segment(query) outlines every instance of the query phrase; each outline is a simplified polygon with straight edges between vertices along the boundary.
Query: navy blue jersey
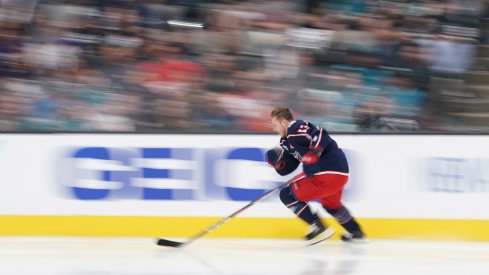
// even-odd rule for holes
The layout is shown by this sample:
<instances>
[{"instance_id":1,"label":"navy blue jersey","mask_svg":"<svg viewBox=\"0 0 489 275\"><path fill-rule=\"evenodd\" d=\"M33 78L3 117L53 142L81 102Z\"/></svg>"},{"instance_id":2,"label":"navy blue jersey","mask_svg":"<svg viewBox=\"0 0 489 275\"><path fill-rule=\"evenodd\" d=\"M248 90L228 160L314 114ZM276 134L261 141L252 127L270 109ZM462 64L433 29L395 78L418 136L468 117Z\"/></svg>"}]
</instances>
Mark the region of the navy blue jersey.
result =
<instances>
[{"instance_id":1,"label":"navy blue jersey","mask_svg":"<svg viewBox=\"0 0 489 275\"><path fill-rule=\"evenodd\" d=\"M284 175L288 174L296 169L305 154L312 149L321 149L323 152L319 159L319 164L321 171L334 171L348 173L349 171L347 160L343 152L338 146L336 142L331 138L327 131L309 122L301 120L295 120L289 124L286 137L280 139L280 146L284 151L282 155L282 160L285 163L277 171L279 174Z\"/></svg>"}]
</instances>

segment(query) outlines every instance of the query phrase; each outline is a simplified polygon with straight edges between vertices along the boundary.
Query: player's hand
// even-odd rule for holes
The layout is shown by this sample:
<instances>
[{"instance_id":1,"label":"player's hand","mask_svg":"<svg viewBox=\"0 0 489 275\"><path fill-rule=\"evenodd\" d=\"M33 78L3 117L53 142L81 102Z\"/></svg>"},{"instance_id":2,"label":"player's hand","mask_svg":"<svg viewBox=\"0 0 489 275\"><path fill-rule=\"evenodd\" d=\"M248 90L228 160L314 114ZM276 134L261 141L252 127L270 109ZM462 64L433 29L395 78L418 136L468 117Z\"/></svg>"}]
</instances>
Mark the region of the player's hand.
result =
<instances>
[{"instance_id":1,"label":"player's hand","mask_svg":"<svg viewBox=\"0 0 489 275\"><path fill-rule=\"evenodd\" d=\"M271 149L266 152L266 161L272 166L276 168L280 167L281 157L283 153L283 149L279 147L276 147Z\"/></svg>"},{"instance_id":2,"label":"player's hand","mask_svg":"<svg viewBox=\"0 0 489 275\"><path fill-rule=\"evenodd\" d=\"M318 162L317 162L313 164L303 164L303 171L306 176L310 178L311 177L315 174L319 172L320 172L320 167Z\"/></svg>"}]
</instances>

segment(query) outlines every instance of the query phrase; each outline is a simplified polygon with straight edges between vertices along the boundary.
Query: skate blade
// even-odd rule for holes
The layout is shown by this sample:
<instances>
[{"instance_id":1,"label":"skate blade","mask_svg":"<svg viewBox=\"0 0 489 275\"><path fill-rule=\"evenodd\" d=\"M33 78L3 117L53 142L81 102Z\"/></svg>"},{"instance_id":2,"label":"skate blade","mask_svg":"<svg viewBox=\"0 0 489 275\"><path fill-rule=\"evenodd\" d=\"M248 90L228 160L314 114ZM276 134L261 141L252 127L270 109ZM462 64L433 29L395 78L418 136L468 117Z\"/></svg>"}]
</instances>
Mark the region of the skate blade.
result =
<instances>
[{"instance_id":1,"label":"skate blade","mask_svg":"<svg viewBox=\"0 0 489 275\"><path fill-rule=\"evenodd\" d=\"M314 239L306 241L308 242L307 245L310 246L317 244L330 238L335 232L334 228L330 227L327 228L327 229Z\"/></svg>"},{"instance_id":2,"label":"skate blade","mask_svg":"<svg viewBox=\"0 0 489 275\"><path fill-rule=\"evenodd\" d=\"M361 239L355 238L357 239L353 239L346 241L343 240L343 243L348 244L367 244L369 243L368 239L364 238L359 238Z\"/></svg>"}]
</instances>

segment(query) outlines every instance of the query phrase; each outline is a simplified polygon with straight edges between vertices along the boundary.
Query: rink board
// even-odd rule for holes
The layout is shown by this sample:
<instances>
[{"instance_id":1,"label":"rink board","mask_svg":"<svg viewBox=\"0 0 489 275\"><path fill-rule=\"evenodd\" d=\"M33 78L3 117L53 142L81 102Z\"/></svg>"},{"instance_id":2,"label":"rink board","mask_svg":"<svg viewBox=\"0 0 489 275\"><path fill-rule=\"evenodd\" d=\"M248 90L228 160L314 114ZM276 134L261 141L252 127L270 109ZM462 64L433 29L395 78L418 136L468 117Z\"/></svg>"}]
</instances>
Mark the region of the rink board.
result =
<instances>
[{"instance_id":1,"label":"rink board","mask_svg":"<svg viewBox=\"0 0 489 275\"><path fill-rule=\"evenodd\" d=\"M0 141L0 235L127 236L163 236L188 237L239 209L265 192L300 172L300 167L291 175L281 178L264 160L264 151L277 144L278 138L272 135L180 135L26 134L2 134ZM489 157L489 136L479 135L333 135L349 159L350 178L344 193L344 203L361 222L370 238L405 238L489 240ZM211 233L210 237L296 238L302 236L306 227L285 208L274 193L269 199L259 202L222 227ZM326 212L320 211L322 218L329 218ZM317 211L320 207L316 202L311 205Z\"/></svg>"},{"instance_id":2,"label":"rink board","mask_svg":"<svg viewBox=\"0 0 489 275\"><path fill-rule=\"evenodd\" d=\"M200 232L220 219L221 217L210 218L202 217L193 218L157 217L131 217L97 216L78 217L62 216L1 216L0 221L0 235L21 236L84 236L165 237L172 237L179 238L190 237ZM416 239L441 240L489 241L489 220L435 220L413 219L377 219L361 218L359 221L370 239ZM238 217L205 236L208 237L245 238L301 238L308 228L296 218L242 218ZM337 239L344 232L333 219L322 219L338 230L333 239Z\"/></svg>"}]
</instances>

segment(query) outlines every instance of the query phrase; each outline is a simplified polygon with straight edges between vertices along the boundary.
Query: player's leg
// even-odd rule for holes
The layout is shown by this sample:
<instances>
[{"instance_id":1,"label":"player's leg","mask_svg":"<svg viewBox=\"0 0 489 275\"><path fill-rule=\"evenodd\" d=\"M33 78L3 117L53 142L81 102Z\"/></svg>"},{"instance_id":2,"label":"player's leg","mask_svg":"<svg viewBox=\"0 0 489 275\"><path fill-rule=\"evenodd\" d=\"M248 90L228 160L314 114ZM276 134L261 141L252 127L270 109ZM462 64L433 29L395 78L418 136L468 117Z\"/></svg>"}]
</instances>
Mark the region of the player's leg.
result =
<instances>
[{"instance_id":1,"label":"player's leg","mask_svg":"<svg viewBox=\"0 0 489 275\"><path fill-rule=\"evenodd\" d=\"M341 226L347 230L347 233L343 234L341 238L342 240L347 242L360 240L364 240L364 234L360 226L354 217L350 213L348 209L341 203L341 199L343 190L342 189L337 192L329 196L322 198L320 201L323 207L330 215L334 217Z\"/></svg>"},{"instance_id":2,"label":"player's leg","mask_svg":"<svg viewBox=\"0 0 489 275\"><path fill-rule=\"evenodd\" d=\"M305 239L309 242L309 246L310 245L317 243L326 239L333 235L334 229L330 227L325 226L321 221L317 214L312 212L310 206L305 202L297 199L291 190L290 186L283 188L280 192L280 198L283 204L293 212L301 219L305 222L310 225L310 229L306 235L305 234Z\"/></svg>"},{"instance_id":3,"label":"player's leg","mask_svg":"<svg viewBox=\"0 0 489 275\"><path fill-rule=\"evenodd\" d=\"M280 198L283 204L288 208L301 219L305 222L309 224L313 224L318 218L317 214L312 212L307 202L299 200L296 198L291 189L290 186L288 186L280 190Z\"/></svg>"},{"instance_id":4,"label":"player's leg","mask_svg":"<svg viewBox=\"0 0 489 275\"><path fill-rule=\"evenodd\" d=\"M334 232L333 228L328 226L322 222L317 214L312 212L310 207L307 203L307 201L320 198L315 195L321 193L317 191L322 191L322 187L318 185L316 181L310 178L304 178L287 187L282 189L280 193L280 198L284 205L293 211L297 216L311 226L305 238L311 244L315 244L332 236Z\"/></svg>"}]
</instances>

